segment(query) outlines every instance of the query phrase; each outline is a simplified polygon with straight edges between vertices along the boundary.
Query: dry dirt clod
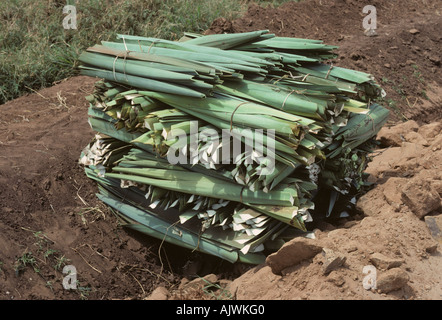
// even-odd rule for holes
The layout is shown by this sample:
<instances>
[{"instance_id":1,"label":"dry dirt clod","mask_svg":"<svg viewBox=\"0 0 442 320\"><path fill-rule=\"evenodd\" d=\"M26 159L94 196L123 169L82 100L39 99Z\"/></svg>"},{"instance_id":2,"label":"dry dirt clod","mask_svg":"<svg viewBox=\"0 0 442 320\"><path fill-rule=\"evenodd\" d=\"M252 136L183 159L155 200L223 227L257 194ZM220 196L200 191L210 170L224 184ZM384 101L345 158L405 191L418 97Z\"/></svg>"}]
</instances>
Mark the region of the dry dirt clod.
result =
<instances>
[{"instance_id":1,"label":"dry dirt clod","mask_svg":"<svg viewBox=\"0 0 442 320\"><path fill-rule=\"evenodd\" d=\"M217 282L218 281L218 277L214 274L208 274L207 276L201 277L196 278L188 282L186 282L181 284L179 289L186 291L187 290L201 290L206 286L209 284L213 284Z\"/></svg>"},{"instance_id":2,"label":"dry dirt clod","mask_svg":"<svg viewBox=\"0 0 442 320\"><path fill-rule=\"evenodd\" d=\"M403 288L407 284L409 280L409 276L406 272L399 268L392 268L380 274L376 282L376 286L378 291L382 293L387 293Z\"/></svg>"},{"instance_id":3,"label":"dry dirt clod","mask_svg":"<svg viewBox=\"0 0 442 320\"><path fill-rule=\"evenodd\" d=\"M409 133L418 131L419 127L418 123L413 120L408 121L392 127L383 127L378 133L377 138L383 146L388 146L397 147L401 146L404 140L404 136Z\"/></svg>"},{"instance_id":4,"label":"dry dirt clod","mask_svg":"<svg viewBox=\"0 0 442 320\"><path fill-rule=\"evenodd\" d=\"M424 219L427 226L433 238L440 243L442 243L442 215L437 215L439 216L426 216Z\"/></svg>"},{"instance_id":5,"label":"dry dirt clod","mask_svg":"<svg viewBox=\"0 0 442 320\"><path fill-rule=\"evenodd\" d=\"M371 256L370 260L376 268L386 270L393 268L396 268L402 265L403 261L404 260L390 258L380 253L375 253Z\"/></svg>"},{"instance_id":6,"label":"dry dirt clod","mask_svg":"<svg viewBox=\"0 0 442 320\"><path fill-rule=\"evenodd\" d=\"M327 278L327 281L332 283L338 287L342 287L345 283L345 280L343 276L339 274L336 273L336 271L331 271Z\"/></svg>"},{"instance_id":7,"label":"dry dirt clod","mask_svg":"<svg viewBox=\"0 0 442 320\"><path fill-rule=\"evenodd\" d=\"M437 192L433 189L430 182L423 180L417 181L413 177L407 184L404 188L402 192L402 199L405 204L415 213L418 218L422 218L429 213L436 210L440 208L441 204L441 198Z\"/></svg>"},{"instance_id":8,"label":"dry dirt clod","mask_svg":"<svg viewBox=\"0 0 442 320\"><path fill-rule=\"evenodd\" d=\"M323 269L323 273L326 275L330 273L332 271L342 266L345 262L347 258L342 253L332 250L328 248L323 248L322 253L322 255L324 259Z\"/></svg>"},{"instance_id":9,"label":"dry dirt clod","mask_svg":"<svg viewBox=\"0 0 442 320\"><path fill-rule=\"evenodd\" d=\"M428 140L432 140L437 136L439 135L442 130L442 122L432 122L434 123L427 124L420 127L419 126L418 133L426 139Z\"/></svg>"},{"instance_id":10,"label":"dry dirt clod","mask_svg":"<svg viewBox=\"0 0 442 320\"><path fill-rule=\"evenodd\" d=\"M409 142L421 145L426 147L430 145L429 144L428 141L424 138L417 132L412 131L408 133L407 133L404 137L407 142Z\"/></svg>"},{"instance_id":11,"label":"dry dirt clod","mask_svg":"<svg viewBox=\"0 0 442 320\"><path fill-rule=\"evenodd\" d=\"M144 300L168 300L168 298L170 295L169 291L164 287L160 287L162 286L155 288L154 291Z\"/></svg>"},{"instance_id":12,"label":"dry dirt clod","mask_svg":"<svg viewBox=\"0 0 442 320\"><path fill-rule=\"evenodd\" d=\"M401 197L401 191L408 181L408 179L404 178L394 177L390 177L383 185L383 194L385 198L389 205L396 209L398 212L403 204Z\"/></svg>"},{"instance_id":13,"label":"dry dirt clod","mask_svg":"<svg viewBox=\"0 0 442 320\"><path fill-rule=\"evenodd\" d=\"M322 248L315 240L306 238L295 238L282 246L279 251L270 255L266 259L266 264L270 266L274 274L280 275L282 270L288 267L295 265L304 260L313 258L317 254L321 252Z\"/></svg>"}]
</instances>

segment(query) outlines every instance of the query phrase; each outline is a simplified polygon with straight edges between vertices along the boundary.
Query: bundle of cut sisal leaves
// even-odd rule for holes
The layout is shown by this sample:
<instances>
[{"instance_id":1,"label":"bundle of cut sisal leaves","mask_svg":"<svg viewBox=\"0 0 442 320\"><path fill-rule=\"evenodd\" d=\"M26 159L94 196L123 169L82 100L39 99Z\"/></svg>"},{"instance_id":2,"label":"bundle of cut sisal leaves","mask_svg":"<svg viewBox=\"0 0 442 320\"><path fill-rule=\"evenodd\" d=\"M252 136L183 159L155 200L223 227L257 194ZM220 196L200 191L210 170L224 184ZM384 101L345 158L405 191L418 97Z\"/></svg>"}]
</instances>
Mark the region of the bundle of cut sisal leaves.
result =
<instances>
[{"instance_id":1,"label":"bundle of cut sisal leaves","mask_svg":"<svg viewBox=\"0 0 442 320\"><path fill-rule=\"evenodd\" d=\"M80 162L85 165L86 174L98 183L100 199L114 209L128 227L186 248L198 250L234 262L259 263L293 237L310 235L308 226L316 220L349 214L352 205L367 185L364 171L375 143L374 137L387 120L388 111L372 101L384 93L370 74L326 64L327 60L336 57L333 47L316 40L278 37L265 30L247 33L208 35L186 34L179 42L119 34L115 42L104 42L87 49L80 57L82 74L102 78L96 83L94 93L86 98L90 101L89 120L97 135L82 152Z\"/></svg>"}]
</instances>

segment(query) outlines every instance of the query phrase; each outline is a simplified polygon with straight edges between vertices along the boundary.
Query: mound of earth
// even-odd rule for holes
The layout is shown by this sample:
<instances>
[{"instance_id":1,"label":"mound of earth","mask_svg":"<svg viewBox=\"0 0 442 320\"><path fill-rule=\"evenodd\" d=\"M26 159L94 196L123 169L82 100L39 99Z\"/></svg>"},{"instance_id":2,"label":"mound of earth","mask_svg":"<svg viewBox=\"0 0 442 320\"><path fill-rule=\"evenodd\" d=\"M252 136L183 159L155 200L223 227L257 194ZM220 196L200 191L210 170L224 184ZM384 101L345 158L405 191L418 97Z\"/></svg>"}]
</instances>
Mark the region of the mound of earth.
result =
<instances>
[{"instance_id":1,"label":"mound of earth","mask_svg":"<svg viewBox=\"0 0 442 320\"><path fill-rule=\"evenodd\" d=\"M392 2L371 1L377 8L378 20L377 37L367 37L362 27L364 1L360 0L335 1L325 0L308 0L297 3L287 3L275 9L251 5L245 16L235 21L216 20L209 32L234 32L267 29L279 35L323 39L326 43L339 45L339 55L334 64L372 73L388 93L384 102L392 111L391 123L378 134L382 149L377 150L368 169L375 187L358 201L359 214L332 224L322 223L315 232L316 239L295 239L269 258L266 264L254 267L230 263L171 246L156 239L143 237L121 228L115 216L95 198L96 185L86 177L78 161L80 153L94 135L87 122L87 102L84 97L92 92L95 79L87 77L75 77L56 84L52 87L20 98L0 106L0 144L3 151L0 160L0 299L215 299L441 299L441 256L440 249L441 207L441 102L440 49L441 1L403 1L400 6ZM62 271L65 266L75 267L77 280L69 289L64 288L63 281L69 274Z\"/></svg>"},{"instance_id":2,"label":"mound of earth","mask_svg":"<svg viewBox=\"0 0 442 320\"><path fill-rule=\"evenodd\" d=\"M79 153L89 142L94 134L87 122L87 102L84 97L91 93L96 79L85 77L75 77L38 92L9 102L1 106L0 126L2 155L0 161L0 299L107 299L133 297L138 298L159 283L174 283L173 276L161 270L158 253L158 243L144 240L139 241L118 227L118 222L107 209L95 198L96 186L85 176L84 171L78 164ZM78 284L76 290L65 290L62 283L64 278L63 267L70 265L76 268Z\"/></svg>"},{"instance_id":3,"label":"mound of earth","mask_svg":"<svg viewBox=\"0 0 442 320\"><path fill-rule=\"evenodd\" d=\"M206 34L230 32L245 32L257 30L268 30L278 36L319 39L328 44L338 46L338 57L330 64L371 73L387 92L384 102L392 111L391 121L415 120L421 123L428 123L441 116L442 95L441 56L442 36L440 32L442 28L442 2L437 0L406 0L399 3L392 1L380 1L347 0L343 1L329 0L308 0L297 2L288 2L276 8L264 8L252 3L244 16L234 21L229 21L221 17L213 22ZM364 32L363 21L368 14L363 14L363 8L368 4L375 6L377 21L376 36L370 37Z\"/></svg>"},{"instance_id":4,"label":"mound of earth","mask_svg":"<svg viewBox=\"0 0 442 320\"><path fill-rule=\"evenodd\" d=\"M357 205L362 214L359 218L348 220L343 219L338 226L326 225L316 231L316 239L295 239L288 243L276 253L268 257L265 265L256 267L231 283L229 287L232 295L239 299L419 299L437 300L442 298L442 260L439 246L442 242L442 134L442 121L420 126L414 120L394 127L381 130L379 138L385 148L378 150L367 170L377 186L359 199ZM376 282L364 289L371 276L366 270L373 270Z\"/></svg>"}]
</instances>

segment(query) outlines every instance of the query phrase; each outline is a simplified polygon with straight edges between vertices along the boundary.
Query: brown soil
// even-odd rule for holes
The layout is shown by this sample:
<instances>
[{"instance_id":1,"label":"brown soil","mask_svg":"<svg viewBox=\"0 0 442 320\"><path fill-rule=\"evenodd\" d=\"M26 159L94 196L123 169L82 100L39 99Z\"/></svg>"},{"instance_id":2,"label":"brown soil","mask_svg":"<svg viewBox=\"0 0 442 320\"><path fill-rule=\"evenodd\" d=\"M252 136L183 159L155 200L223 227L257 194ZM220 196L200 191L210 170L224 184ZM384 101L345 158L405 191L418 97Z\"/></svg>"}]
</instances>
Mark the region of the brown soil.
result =
<instances>
[{"instance_id":1,"label":"brown soil","mask_svg":"<svg viewBox=\"0 0 442 320\"><path fill-rule=\"evenodd\" d=\"M266 264L255 267L231 264L193 252L176 248L158 240L139 236L120 227L114 215L95 198L96 185L86 177L78 162L80 153L94 135L87 122L87 101L83 98L92 91L95 78L75 77L56 84L52 87L7 103L0 107L0 144L3 151L0 159L0 299L143 299L147 297L159 299L209 299L213 297L201 288L209 282L229 288L221 292L224 298L257 299L442 299L442 262L440 248L425 223L425 217L440 218L442 148L441 144L441 44L442 4L437 0L396 2L370 1L378 10L378 37L367 37L362 30L362 9L365 4L362 0L333 1L327 0L308 0L298 3L287 3L276 9L264 9L252 4L245 16L235 21L215 20L210 32L237 32L261 29L268 29L278 35L322 39L329 44L339 45L338 56L334 64L372 73L388 93L384 102L392 109L391 124L406 120L415 120L379 133L383 148L375 157L368 170L377 186L358 202L361 213L354 218L340 221L337 225L323 224L316 231L315 247L332 250L346 260L326 274L327 256L317 252L299 262L284 260L282 251L270 257ZM398 287L367 290L361 285L366 276L362 267L375 263L376 253L398 262L391 268L378 264L378 280L400 283ZM72 265L76 267L78 284L76 291L63 289L62 265ZM208 277L206 282L191 281L196 275ZM278 272L271 268L282 261ZM296 243L285 250L296 250Z\"/></svg>"},{"instance_id":2,"label":"brown soil","mask_svg":"<svg viewBox=\"0 0 442 320\"><path fill-rule=\"evenodd\" d=\"M440 88L442 84L441 59L442 36L440 32L442 25L442 2L435 0L410 0L398 2L375 0L368 3L377 9L377 37L368 37L364 32L362 22L365 16L363 9L368 2L362 0L310 0L298 2L288 2L277 8L264 8L254 4L250 5L248 11L243 17L233 21L228 21L222 17L214 21L207 34L229 32L244 32L258 30L267 30L279 36L319 39L328 44L339 46L337 59L330 62L334 65L371 73L386 91L385 104L389 104L393 114L391 121L412 119L427 123L442 116L441 106L442 102Z\"/></svg>"},{"instance_id":3,"label":"brown soil","mask_svg":"<svg viewBox=\"0 0 442 320\"><path fill-rule=\"evenodd\" d=\"M0 199L1 203L0 236L0 260L2 264L0 278L0 299L76 299L85 296L94 299L105 299L130 297L139 297L142 288L148 293L157 282L168 282L173 281L166 272L161 273L155 249L155 242L145 244L136 240L118 228L116 220L95 198L96 187L85 177L83 169L78 165L79 153L94 135L87 122L87 105L84 96L91 92L95 79L77 76L52 87L2 105L1 126L1 146L4 151L0 159ZM77 269L79 285L85 290L62 290L62 267L57 271L54 267L62 257L66 258L66 264L74 265ZM19 258L30 251L35 258L37 267L42 271L35 272L32 265L17 271ZM47 250L57 250L53 255L45 256Z\"/></svg>"}]
</instances>

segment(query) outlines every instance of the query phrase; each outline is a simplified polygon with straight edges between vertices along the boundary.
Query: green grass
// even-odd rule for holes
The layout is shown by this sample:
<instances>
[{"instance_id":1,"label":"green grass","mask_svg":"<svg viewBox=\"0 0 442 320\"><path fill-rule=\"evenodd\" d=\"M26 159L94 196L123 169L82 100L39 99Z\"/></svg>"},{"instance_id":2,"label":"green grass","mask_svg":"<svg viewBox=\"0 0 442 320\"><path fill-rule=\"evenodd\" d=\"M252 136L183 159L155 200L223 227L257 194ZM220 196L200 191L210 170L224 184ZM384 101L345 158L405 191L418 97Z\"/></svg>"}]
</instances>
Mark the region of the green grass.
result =
<instances>
[{"instance_id":1,"label":"green grass","mask_svg":"<svg viewBox=\"0 0 442 320\"><path fill-rule=\"evenodd\" d=\"M114 39L116 33L150 36L174 40L179 39L185 31L192 32L202 32L208 28L214 19L221 17L228 19L235 19L245 12L251 1L247 0L80 0L38 0L34 1L22 0L0 1L0 104L26 93L53 85L57 81L76 74L77 58L81 51L101 41ZM68 4L75 4L77 15L77 29L65 30L63 26L63 20L67 15L63 13L63 7ZM288 0L257 0L257 4L276 6Z\"/></svg>"},{"instance_id":2,"label":"green grass","mask_svg":"<svg viewBox=\"0 0 442 320\"><path fill-rule=\"evenodd\" d=\"M25 251L21 256L17 258L14 265L14 270L17 277L27 266L31 266L36 273L40 273L40 268L37 263L37 261L35 257L32 252L28 251Z\"/></svg>"}]
</instances>

